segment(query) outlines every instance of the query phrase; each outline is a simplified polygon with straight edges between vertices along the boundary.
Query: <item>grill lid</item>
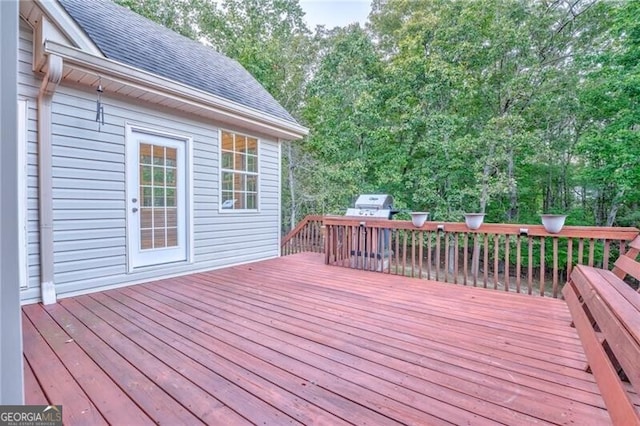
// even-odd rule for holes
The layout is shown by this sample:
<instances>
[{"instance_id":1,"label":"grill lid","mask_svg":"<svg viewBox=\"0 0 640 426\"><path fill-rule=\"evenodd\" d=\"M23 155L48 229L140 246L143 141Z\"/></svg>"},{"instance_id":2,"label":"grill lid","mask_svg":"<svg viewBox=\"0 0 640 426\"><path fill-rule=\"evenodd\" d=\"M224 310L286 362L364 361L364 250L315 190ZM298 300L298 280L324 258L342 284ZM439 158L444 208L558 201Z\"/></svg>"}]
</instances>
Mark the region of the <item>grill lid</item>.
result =
<instances>
[{"instance_id":1,"label":"grill lid","mask_svg":"<svg viewBox=\"0 0 640 426\"><path fill-rule=\"evenodd\" d=\"M369 209L374 210L387 209L391 209L393 202L393 197L387 194L361 194L357 199L355 203L355 208L360 209Z\"/></svg>"},{"instance_id":2,"label":"grill lid","mask_svg":"<svg viewBox=\"0 0 640 426\"><path fill-rule=\"evenodd\" d=\"M348 208L345 216L353 216L362 217L390 219L392 214L392 209L393 198L387 194L361 194L355 202L355 208Z\"/></svg>"}]
</instances>

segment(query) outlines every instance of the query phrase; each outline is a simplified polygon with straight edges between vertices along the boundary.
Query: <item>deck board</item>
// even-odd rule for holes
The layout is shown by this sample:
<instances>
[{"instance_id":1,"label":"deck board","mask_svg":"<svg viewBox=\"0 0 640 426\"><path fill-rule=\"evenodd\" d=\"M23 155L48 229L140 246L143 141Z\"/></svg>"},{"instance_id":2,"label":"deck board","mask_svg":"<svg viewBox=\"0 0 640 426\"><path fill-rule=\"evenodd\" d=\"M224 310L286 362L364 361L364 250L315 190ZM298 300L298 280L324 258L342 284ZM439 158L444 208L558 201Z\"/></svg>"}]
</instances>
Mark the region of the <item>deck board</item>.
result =
<instances>
[{"instance_id":1,"label":"deck board","mask_svg":"<svg viewBox=\"0 0 640 426\"><path fill-rule=\"evenodd\" d=\"M23 360L24 381L25 393L25 404L30 405L49 405L49 402L44 394L44 392L40 386L28 361L25 356Z\"/></svg>"},{"instance_id":2,"label":"deck board","mask_svg":"<svg viewBox=\"0 0 640 426\"><path fill-rule=\"evenodd\" d=\"M23 308L26 395L29 400L64 404L65 424L119 423L117 416L130 415L129 425L159 422L170 424L512 424L611 424L592 374L584 371L586 359L564 301L408 278L323 265L320 254L297 255L66 299L50 306L30 305ZM76 399L68 397L70 391L82 396ZM87 412L96 418L88 422Z\"/></svg>"},{"instance_id":3,"label":"deck board","mask_svg":"<svg viewBox=\"0 0 640 426\"><path fill-rule=\"evenodd\" d=\"M535 380L520 373L523 364L519 364L509 372L489 368L479 375L476 371L484 367L483 363L476 361L477 353L464 357L462 351L451 351L433 344L428 351L421 347L414 346L413 352L406 353L405 342L393 347L393 338L382 338L380 334L376 336L370 333L359 332L360 336L356 337L349 333L349 329L327 321L321 321L319 317L309 317L306 321L299 319L306 316L304 312L310 310L312 306L301 306L295 316L270 313L253 300L249 313L245 310L244 314L248 316L250 311L255 311L263 318L267 318L271 327L280 327L289 328L292 323L301 324L297 334L312 340L316 336L325 336L326 339L341 341L357 340L356 350L363 346L378 352L384 352L393 358L383 363L393 362L394 358L402 358L415 362L428 359L440 368L454 367L460 370L459 375L465 380L478 375L478 381L487 381L486 373L496 373L499 378L505 378L509 375L516 374L520 375L522 379ZM566 384L574 384L574 389L560 388L554 384L548 386L548 382L538 379L536 386L546 388L550 391L555 391L557 395L569 394L573 397L578 397L583 395L579 390L576 396L577 387L592 391L584 395L585 400L592 404L597 404L600 399L599 395L593 395L598 389L590 382L567 379ZM240 314L242 309L240 305L227 298L225 304L233 306L233 314ZM451 358L451 354L456 356L446 363L438 361L443 357ZM356 326L363 326L342 318L341 324L349 322ZM546 379L556 381L563 377L557 375ZM532 371L533 375L539 371L539 364ZM412 368L410 364L404 365L400 369ZM363 355L367 359L371 359L373 355ZM329 340L322 345L330 345ZM366 334L369 339L361 338ZM581 376L585 377L584 372L580 372Z\"/></svg>"},{"instance_id":4,"label":"deck board","mask_svg":"<svg viewBox=\"0 0 640 426\"><path fill-rule=\"evenodd\" d=\"M35 309L31 307L26 307L25 312L29 318L69 372L92 401L98 401L97 408L108 423L115 424L121 424L131 422L138 424L150 424L151 420L130 399L126 397L108 375L104 373L71 337L56 323L52 321L47 313L40 309Z\"/></svg>"},{"instance_id":5,"label":"deck board","mask_svg":"<svg viewBox=\"0 0 640 426\"><path fill-rule=\"evenodd\" d=\"M88 397L84 391L65 367L56 354L25 314L23 314L23 340L25 357L32 368L34 374L44 394L53 405L63 405L63 413L66 422L71 424L102 425L108 424L95 405ZM31 390L27 389L25 393L29 394Z\"/></svg>"},{"instance_id":6,"label":"deck board","mask_svg":"<svg viewBox=\"0 0 640 426\"><path fill-rule=\"evenodd\" d=\"M509 382L491 383L483 376L468 370L463 373L463 378L459 379L449 372L443 374L443 370L451 369L450 364L432 360L429 364L423 363L420 373L422 377L407 375L407 369L411 369L412 365L389 357L384 357L373 351L362 351L356 346L343 344L343 339L336 344L333 336L329 335L322 339L320 333L305 333L306 322L294 317L286 322L275 323L266 312L248 308L242 309L234 305L233 312L226 315L228 320L241 315L243 327L251 329L263 336L283 341L308 352L302 355L287 347L287 353L298 358L303 358L326 371L341 377L346 377L364 387L380 390L388 390L387 382L402 387L390 390L388 396L405 402L412 397L410 390L421 392L440 398L445 394L456 406L484 416L505 422L512 422L514 418L512 410L503 410L499 405L479 404L480 401L468 399L467 394L481 394L484 390L489 391L490 399L509 399L517 389L503 389ZM192 307L203 309L203 316L207 305L200 300L206 300L206 294L193 294L186 297ZM525 394L518 401L519 408L525 412L529 409L524 399L533 399L531 394L521 390ZM456 424L462 422L469 414L463 413L463 417L455 418ZM220 322L225 316L218 314L212 321ZM558 406L567 402L556 398L552 405L557 401ZM523 417L519 420L531 422L532 418ZM439 364L427 369L427 365L434 363ZM368 372L376 372L372 377L367 377ZM173 295L180 300L186 296ZM446 418L452 418L453 413L448 413ZM401 393L403 387L410 391ZM441 407L437 410L446 410L448 407ZM485 381L484 386L476 384ZM431 400L430 404L437 403Z\"/></svg>"}]
</instances>

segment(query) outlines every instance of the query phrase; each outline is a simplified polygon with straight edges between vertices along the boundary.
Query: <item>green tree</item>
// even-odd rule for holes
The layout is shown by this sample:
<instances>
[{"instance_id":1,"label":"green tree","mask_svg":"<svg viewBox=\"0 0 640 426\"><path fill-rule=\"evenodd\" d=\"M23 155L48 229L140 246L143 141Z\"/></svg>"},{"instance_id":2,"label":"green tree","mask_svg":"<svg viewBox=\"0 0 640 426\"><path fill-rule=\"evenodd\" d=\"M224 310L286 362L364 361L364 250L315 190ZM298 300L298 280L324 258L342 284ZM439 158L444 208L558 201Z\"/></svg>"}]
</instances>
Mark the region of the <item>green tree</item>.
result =
<instances>
[{"instance_id":1,"label":"green tree","mask_svg":"<svg viewBox=\"0 0 640 426\"><path fill-rule=\"evenodd\" d=\"M380 118L380 101L377 95L381 82L382 64L368 35L357 25L318 35L321 55L317 69L307 87L306 102L303 114L306 123L310 125L312 132L304 147L320 161L313 173L313 191L318 205L322 206L324 211L334 213L343 212L358 192L383 190L378 186L374 175L375 167L371 167L372 150L377 137L376 133Z\"/></svg>"},{"instance_id":2,"label":"green tree","mask_svg":"<svg viewBox=\"0 0 640 426\"><path fill-rule=\"evenodd\" d=\"M389 0L374 2L371 27L390 65L395 92L390 99L396 114L397 125L404 128L404 139L410 147L407 151L412 158L410 168L420 169L419 161L426 161L435 183L416 174L417 179L432 188L429 201L442 200L438 204L455 213L457 207L474 204L481 210L487 209L492 220L518 220L523 210L526 218L560 198L562 205L570 205L572 188L570 172L576 128L575 111L558 113L559 106L576 104L578 77L582 71L576 66L575 57L602 46L595 42L601 31L600 14L609 7L590 1L544 3L511 0L457 1L426 0L409 2ZM457 127L435 138L429 128L430 117L445 117ZM414 155L422 143L429 146L429 160ZM532 165L544 172L532 176L547 175L547 180L531 178ZM459 173L461 163L468 173ZM469 203L469 195L475 195L475 202Z\"/></svg>"},{"instance_id":3,"label":"green tree","mask_svg":"<svg viewBox=\"0 0 640 426\"><path fill-rule=\"evenodd\" d=\"M586 77L586 82L580 98L586 127L580 139L579 149L583 160L584 197L593 200L593 214L597 224L610 226L617 222L618 214L623 213L622 224L637 226L640 222L637 210L640 199L640 23L640 1L632 0L620 4L613 12L614 20L607 38L612 41L608 49L587 59L590 71Z\"/></svg>"},{"instance_id":4,"label":"green tree","mask_svg":"<svg viewBox=\"0 0 640 426\"><path fill-rule=\"evenodd\" d=\"M211 7L215 7L215 4L208 0L114 0L119 4L168 28L189 38L197 39L199 35L199 28L198 24L204 11Z\"/></svg>"},{"instance_id":5,"label":"green tree","mask_svg":"<svg viewBox=\"0 0 640 426\"><path fill-rule=\"evenodd\" d=\"M307 213L341 213L358 193L374 191L394 194L396 207L432 211L438 219L459 220L464 210L487 211L489 221L537 221L539 212L558 209L570 212L573 223L637 224L639 219L639 103L640 0L606 2L594 0L556 1L496 0L375 0L366 30L354 25L329 31L321 27L312 35L305 26L298 0L225 0L220 3L209 0L119 0L142 13L186 35L205 41L242 64L291 112L312 130L304 142L283 145L283 221L290 226Z\"/></svg>"}]
</instances>

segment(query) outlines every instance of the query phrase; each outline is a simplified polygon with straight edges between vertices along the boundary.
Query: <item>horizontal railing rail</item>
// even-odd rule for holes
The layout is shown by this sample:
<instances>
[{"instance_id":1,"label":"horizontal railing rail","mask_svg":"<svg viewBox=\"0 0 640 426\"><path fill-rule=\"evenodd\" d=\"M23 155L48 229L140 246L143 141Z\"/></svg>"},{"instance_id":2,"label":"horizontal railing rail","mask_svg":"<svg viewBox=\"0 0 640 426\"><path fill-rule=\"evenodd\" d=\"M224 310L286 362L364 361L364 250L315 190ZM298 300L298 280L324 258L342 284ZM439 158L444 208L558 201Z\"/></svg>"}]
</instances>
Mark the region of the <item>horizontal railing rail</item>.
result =
<instances>
[{"instance_id":1,"label":"horizontal railing rail","mask_svg":"<svg viewBox=\"0 0 640 426\"><path fill-rule=\"evenodd\" d=\"M320 253L324 252L324 243L322 229L323 216L319 215L309 215L297 224L295 228L282 238L281 243L281 256L304 252L315 252Z\"/></svg>"},{"instance_id":2,"label":"horizontal railing rail","mask_svg":"<svg viewBox=\"0 0 640 426\"><path fill-rule=\"evenodd\" d=\"M341 217L325 217L325 263L334 265L494 289L546 296L559 297L562 288L576 263L610 269L617 257L628 249L628 243L636 237L640 231L635 228L566 226L558 234L550 234L540 225L496 224L485 223L477 230L469 230L464 223L428 222L418 229L410 221L364 220Z\"/></svg>"}]
</instances>

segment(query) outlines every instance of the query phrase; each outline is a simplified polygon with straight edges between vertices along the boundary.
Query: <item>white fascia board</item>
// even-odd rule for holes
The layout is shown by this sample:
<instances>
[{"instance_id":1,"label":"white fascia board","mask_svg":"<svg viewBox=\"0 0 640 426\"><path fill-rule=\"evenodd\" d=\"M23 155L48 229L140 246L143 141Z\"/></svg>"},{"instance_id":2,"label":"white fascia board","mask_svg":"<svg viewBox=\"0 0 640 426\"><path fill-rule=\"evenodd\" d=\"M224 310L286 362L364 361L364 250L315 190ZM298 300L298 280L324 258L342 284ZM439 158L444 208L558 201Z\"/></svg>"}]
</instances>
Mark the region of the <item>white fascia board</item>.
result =
<instances>
[{"instance_id":1,"label":"white fascia board","mask_svg":"<svg viewBox=\"0 0 640 426\"><path fill-rule=\"evenodd\" d=\"M223 98L183 84L113 60L88 54L82 50L47 40L45 44L45 53L58 55L62 57L66 66L91 73L95 73L121 83L196 106L214 111L222 116L241 121L253 127L257 126L264 129L266 134L275 134L282 139L291 140L301 139L308 134L309 130L304 126L272 116Z\"/></svg>"},{"instance_id":2,"label":"white fascia board","mask_svg":"<svg viewBox=\"0 0 640 426\"><path fill-rule=\"evenodd\" d=\"M95 56L104 57L102 53L93 42L57 1L53 0L36 0L37 4L40 8L67 38L82 50Z\"/></svg>"}]
</instances>

